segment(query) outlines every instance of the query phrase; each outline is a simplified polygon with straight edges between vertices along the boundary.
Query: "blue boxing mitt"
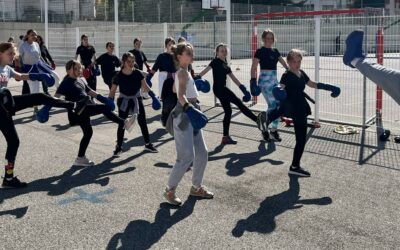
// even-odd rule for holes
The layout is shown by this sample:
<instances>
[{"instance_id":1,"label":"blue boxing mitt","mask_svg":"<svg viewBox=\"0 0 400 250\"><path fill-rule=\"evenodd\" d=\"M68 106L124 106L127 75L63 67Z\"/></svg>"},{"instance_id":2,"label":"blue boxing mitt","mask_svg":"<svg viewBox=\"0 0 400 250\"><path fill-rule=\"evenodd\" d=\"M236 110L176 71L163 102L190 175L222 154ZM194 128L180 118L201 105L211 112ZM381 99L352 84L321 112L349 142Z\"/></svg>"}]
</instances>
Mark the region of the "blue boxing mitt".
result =
<instances>
[{"instance_id":1,"label":"blue boxing mitt","mask_svg":"<svg viewBox=\"0 0 400 250\"><path fill-rule=\"evenodd\" d=\"M53 76L47 73L30 73L29 75L29 79L35 81L43 81L48 87L52 87L55 83L55 80Z\"/></svg>"}]
</instances>

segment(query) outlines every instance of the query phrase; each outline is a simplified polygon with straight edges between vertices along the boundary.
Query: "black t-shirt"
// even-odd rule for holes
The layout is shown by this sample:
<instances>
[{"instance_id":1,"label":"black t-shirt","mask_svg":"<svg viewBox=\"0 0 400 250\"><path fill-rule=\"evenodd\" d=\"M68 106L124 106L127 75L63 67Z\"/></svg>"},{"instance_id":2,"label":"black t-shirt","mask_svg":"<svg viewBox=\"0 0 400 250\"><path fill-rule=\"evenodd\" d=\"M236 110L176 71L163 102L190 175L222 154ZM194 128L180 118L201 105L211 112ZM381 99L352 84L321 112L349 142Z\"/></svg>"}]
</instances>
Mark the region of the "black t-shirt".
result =
<instances>
[{"instance_id":1,"label":"black t-shirt","mask_svg":"<svg viewBox=\"0 0 400 250\"><path fill-rule=\"evenodd\" d=\"M176 72L176 68L174 63L173 56L170 54L166 52L160 54L157 58L154 65L153 65L152 69L155 71L159 70L161 72L165 71L169 73L174 73Z\"/></svg>"},{"instance_id":2,"label":"black t-shirt","mask_svg":"<svg viewBox=\"0 0 400 250\"><path fill-rule=\"evenodd\" d=\"M261 70L276 70L277 68L277 63L279 59L281 56L280 52L275 48L270 48L262 47L258 49L257 50L254 56L255 58L259 59L260 66Z\"/></svg>"},{"instance_id":3,"label":"black t-shirt","mask_svg":"<svg viewBox=\"0 0 400 250\"><path fill-rule=\"evenodd\" d=\"M226 62L218 58L214 58L210 63L209 66L212 68L213 72L213 89L220 89L226 86L227 75L231 73L232 73L231 69Z\"/></svg>"},{"instance_id":4,"label":"black t-shirt","mask_svg":"<svg viewBox=\"0 0 400 250\"><path fill-rule=\"evenodd\" d=\"M135 56L135 61L138 67L138 69L143 70L144 62L147 62L147 58L143 52L139 50L134 49L129 51L131 53Z\"/></svg>"},{"instance_id":5,"label":"black t-shirt","mask_svg":"<svg viewBox=\"0 0 400 250\"><path fill-rule=\"evenodd\" d=\"M80 55L81 61L82 64L86 67L88 67L92 62L92 58L93 56L96 52L94 47L90 45L88 46L79 45L81 46L77 47L76 54L79 55Z\"/></svg>"},{"instance_id":6,"label":"black t-shirt","mask_svg":"<svg viewBox=\"0 0 400 250\"><path fill-rule=\"evenodd\" d=\"M286 116L291 117L302 117L307 116L311 114L311 109L305 97L304 90L307 84L310 79L304 71L300 70L301 76L299 77L294 73L290 71L286 71L282 76L280 82L281 84L285 85L285 89L287 93L287 99L283 102L284 108L284 112Z\"/></svg>"},{"instance_id":7,"label":"black t-shirt","mask_svg":"<svg viewBox=\"0 0 400 250\"><path fill-rule=\"evenodd\" d=\"M119 86L119 92L123 94L128 96L132 96L137 94L141 87L141 82L144 78L142 74L137 70L133 70L132 74L128 75L125 74L121 71L114 77L112 83L118 86Z\"/></svg>"},{"instance_id":8,"label":"black t-shirt","mask_svg":"<svg viewBox=\"0 0 400 250\"><path fill-rule=\"evenodd\" d=\"M105 81L108 81L105 83L111 83L112 78L115 74L115 69L116 67L120 67L121 65L120 61L117 56L113 55L109 55L108 53L105 53L96 59L96 63L97 65L101 65L101 72L103 77Z\"/></svg>"},{"instance_id":9,"label":"black t-shirt","mask_svg":"<svg viewBox=\"0 0 400 250\"><path fill-rule=\"evenodd\" d=\"M68 76L66 76L60 84L60 85L57 90L56 93L57 94L63 95L67 101L76 102L87 96L87 93L91 90L88 86L86 80L82 78L75 79Z\"/></svg>"}]
</instances>

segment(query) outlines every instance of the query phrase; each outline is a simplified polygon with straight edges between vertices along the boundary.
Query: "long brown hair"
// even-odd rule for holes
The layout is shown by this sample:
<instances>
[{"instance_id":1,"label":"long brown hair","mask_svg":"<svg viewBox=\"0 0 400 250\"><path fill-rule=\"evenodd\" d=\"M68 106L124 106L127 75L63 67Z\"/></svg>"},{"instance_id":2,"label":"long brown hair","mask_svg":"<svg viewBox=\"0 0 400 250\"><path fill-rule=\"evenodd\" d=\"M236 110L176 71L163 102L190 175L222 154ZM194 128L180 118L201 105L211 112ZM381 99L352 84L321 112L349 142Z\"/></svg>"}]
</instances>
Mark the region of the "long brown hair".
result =
<instances>
[{"instance_id":1,"label":"long brown hair","mask_svg":"<svg viewBox=\"0 0 400 250\"><path fill-rule=\"evenodd\" d=\"M182 42L172 46L171 50L173 53L173 57L175 64L176 67L180 66L179 65L178 55L182 55L185 51L192 50L193 50L193 46L189 43L185 42Z\"/></svg>"},{"instance_id":2,"label":"long brown hair","mask_svg":"<svg viewBox=\"0 0 400 250\"><path fill-rule=\"evenodd\" d=\"M122 62L121 71L124 67L124 65L126 61L130 58L133 58L135 61L135 56L131 53L129 52L127 52L123 54L121 60Z\"/></svg>"}]
</instances>

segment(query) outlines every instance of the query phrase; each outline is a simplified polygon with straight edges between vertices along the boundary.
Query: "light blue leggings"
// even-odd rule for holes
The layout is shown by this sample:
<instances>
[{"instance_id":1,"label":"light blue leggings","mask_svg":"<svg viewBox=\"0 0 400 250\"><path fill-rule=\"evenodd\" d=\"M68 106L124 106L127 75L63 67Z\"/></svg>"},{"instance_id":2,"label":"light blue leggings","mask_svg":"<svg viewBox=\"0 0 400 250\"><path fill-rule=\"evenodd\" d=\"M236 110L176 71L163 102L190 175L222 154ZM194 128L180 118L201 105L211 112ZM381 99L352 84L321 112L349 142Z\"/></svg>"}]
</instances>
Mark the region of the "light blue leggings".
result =
<instances>
[{"instance_id":1,"label":"light blue leggings","mask_svg":"<svg viewBox=\"0 0 400 250\"><path fill-rule=\"evenodd\" d=\"M279 105L279 101L275 99L275 98L272 93L272 89L276 86L278 85L277 76L277 72L275 71L269 71L267 72L262 72L260 73L258 83L262 93L268 105L267 112L276 109ZM270 124L270 125L272 129L277 129L279 124L279 118L275 120Z\"/></svg>"}]
</instances>

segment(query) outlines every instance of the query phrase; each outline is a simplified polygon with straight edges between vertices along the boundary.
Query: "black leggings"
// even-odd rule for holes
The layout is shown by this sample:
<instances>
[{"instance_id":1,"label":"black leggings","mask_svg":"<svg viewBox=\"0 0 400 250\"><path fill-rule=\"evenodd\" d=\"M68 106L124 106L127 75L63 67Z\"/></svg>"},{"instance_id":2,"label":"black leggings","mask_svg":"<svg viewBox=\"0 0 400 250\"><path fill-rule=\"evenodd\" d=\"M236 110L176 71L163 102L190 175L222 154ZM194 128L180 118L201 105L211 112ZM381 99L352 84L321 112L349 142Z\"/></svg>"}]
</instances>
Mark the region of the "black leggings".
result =
<instances>
[{"instance_id":1,"label":"black leggings","mask_svg":"<svg viewBox=\"0 0 400 250\"><path fill-rule=\"evenodd\" d=\"M92 75L87 79L86 78L89 87L94 91L96 91L97 87L97 80L96 76Z\"/></svg>"},{"instance_id":2,"label":"black leggings","mask_svg":"<svg viewBox=\"0 0 400 250\"><path fill-rule=\"evenodd\" d=\"M30 89L29 85L27 81L23 81L22 91L22 95L30 94Z\"/></svg>"},{"instance_id":3,"label":"black leggings","mask_svg":"<svg viewBox=\"0 0 400 250\"><path fill-rule=\"evenodd\" d=\"M293 158L292 162L292 166L296 166L294 167L300 166L300 161L303 154L306 142L307 130L307 115L302 116L292 117L293 120L296 143L294 150ZM282 105L279 106L279 107L275 109L268 112L268 119L269 121L273 121L277 119L284 114L284 110Z\"/></svg>"},{"instance_id":4,"label":"black leggings","mask_svg":"<svg viewBox=\"0 0 400 250\"><path fill-rule=\"evenodd\" d=\"M234 104L239 108L242 113L255 122L257 121L257 116L252 113L249 108L246 107L243 103L231 90L226 87L223 88L219 90L214 89L214 93L215 95L220 101L225 114L224 116L223 123L223 134L224 136L228 136L232 113L232 109L230 103Z\"/></svg>"},{"instance_id":5,"label":"black leggings","mask_svg":"<svg viewBox=\"0 0 400 250\"><path fill-rule=\"evenodd\" d=\"M139 105L139 114L137 118L144 140L145 144L151 143L150 142L150 138L146 120L146 116L144 106L141 98L140 97L138 101ZM134 103L131 99L129 102L128 107L126 111L121 111L122 98L118 98L117 102L119 109L119 116L120 118L125 119L128 117L130 108L133 109L134 107ZM122 146L124 134L125 130L123 129L123 125L118 126L117 137L117 144L118 146Z\"/></svg>"},{"instance_id":6,"label":"black leggings","mask_svg":"<svg viewBox=\"0 0 400 250\"><path fill-rule=\"evenodd\" d=\"M85 108L80 117L70 113L69 116L71 124L77 124L81 127L83 134L80 144L78 155L79 158L85 156L86 151L91 139L93 132L90 119L91 116L102 114L115 123L119 124L119 126L124 126L124 119L120 118L111 111L103 104L88 104ZM71 118L76 119L75 121L71 122Z\"/></svg>"},{"instance_id":7,"label":"black leggings","mask_svg":"<svg viewBox=\"0 0 400 250\"><path fill-rule=\"evenodd\" d=\"M37 93L35 94L30 94L14 96L15 107L14 112L17 112L26 108L41 105L49 105L55 107L70 109L74 108L74 103L53 98L42 93ZM20 141L11 115L7 114L4 110L0 110L0 128L7 142L7 147L5 159L9 162L15 162L16 157Z\"/></svg>"}]
</instances>

